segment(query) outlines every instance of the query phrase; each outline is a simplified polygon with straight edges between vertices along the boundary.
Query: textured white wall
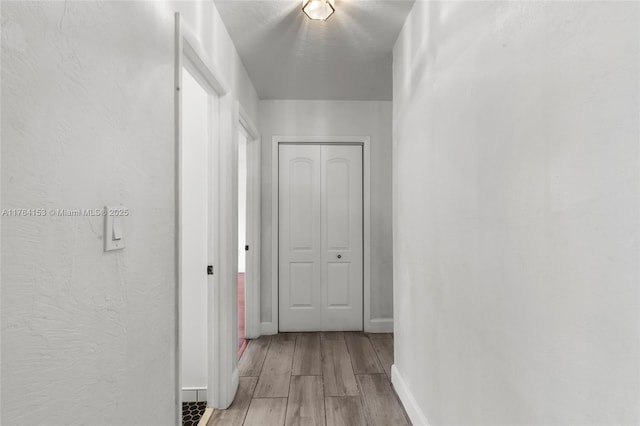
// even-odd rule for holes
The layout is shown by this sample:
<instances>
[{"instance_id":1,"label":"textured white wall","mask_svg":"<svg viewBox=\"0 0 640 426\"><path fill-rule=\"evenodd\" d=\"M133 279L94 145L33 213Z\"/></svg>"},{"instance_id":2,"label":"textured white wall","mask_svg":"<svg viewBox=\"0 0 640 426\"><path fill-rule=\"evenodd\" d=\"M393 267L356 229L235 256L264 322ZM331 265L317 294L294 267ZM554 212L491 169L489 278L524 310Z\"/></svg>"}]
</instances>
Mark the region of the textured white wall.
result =
<instances>
[{"instance_id":1,"label":"textured white wall","mask_svg":"<svg viewBox=\"0 0 640 426\"><path fill-rule=\"evenodd\" d=\"M174 417L175 371L174 356L174 190L173 94L172 16L162 19L152 3L118 4L16 2L2 4L2 208L96 208L123 203L132 213L125 221L126 249L103 254L103 217L39 217L3 218L2 269L2 423L26 425L45 424L170 424Z\"/></svg>"},{"instance_id":2,"label":"textured white wall","mask_svg":"<svg viewBox=\"0 0 640 426\"><path fill-rule=\"evenodd\" d=\"M371 315L373 319L391 318L393 314L391 213L391 102L379 101L320 101L270 100L260 102L260 129L262 137L262 210L261 309L261 321L272 322L272 255L271 251L272 237L272 136L371 136Z\"/></svg>"},{"instance_id":3,"label":"textured white wall","mask_svg":"<svg viewBox=\"0 0 640 426\"><path fill-rule=\"evenodd\" d=\"M394 49L394 95L393 196L395 365L416 403L415 407L433 424L497 425L640 424L639 317L639 82L639 3L630 2L416 2Z\"/></svg>"},{"instance_id":4,"label":"textured white wall","mask_svg":"<svg viewBox=\"0 0 640 426\"><path fill-rule=\"evenodd\" d=\"M257 119L257 97L212 2L2 2L2 208L92 208L121 203L132 210L125 227L126 249L103 254L102 218L24 217L2 217L2 425L71 424L115 425L126 424L174 424L176 418L174 237L174 211L175 205L173 111L174 11L180 10L232 87L221 112L230 125L232 104L239 98L250 117ZM221 149L222 162L232 162L232 148ZM227 136L226 145L233 147L236 141ZM235 255L225 268L232 270Z\"/></svg>"}]
</instances>

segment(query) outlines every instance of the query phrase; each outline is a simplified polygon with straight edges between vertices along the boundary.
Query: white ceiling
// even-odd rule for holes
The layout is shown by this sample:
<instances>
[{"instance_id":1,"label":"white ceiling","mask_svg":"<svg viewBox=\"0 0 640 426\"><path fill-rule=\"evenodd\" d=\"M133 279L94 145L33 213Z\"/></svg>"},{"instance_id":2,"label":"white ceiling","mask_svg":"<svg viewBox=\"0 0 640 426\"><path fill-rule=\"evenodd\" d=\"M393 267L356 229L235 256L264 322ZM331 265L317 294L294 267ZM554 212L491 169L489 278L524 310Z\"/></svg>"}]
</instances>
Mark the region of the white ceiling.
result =
<instances>
[{"instance_id":1,"label":"white ceiling","mask_svg":"<svg viewBox=\"0 0 640 426\"><path fill-rule=\"evenodd\" d=\"M215 0L215 3L261 99L320 99L343 100L392 100L392 49L396 39L413 4L413 1L336 0L336 13L325 22L308 20L301 10L302 1L277 1Z\"/></svg>"}]
</instances>

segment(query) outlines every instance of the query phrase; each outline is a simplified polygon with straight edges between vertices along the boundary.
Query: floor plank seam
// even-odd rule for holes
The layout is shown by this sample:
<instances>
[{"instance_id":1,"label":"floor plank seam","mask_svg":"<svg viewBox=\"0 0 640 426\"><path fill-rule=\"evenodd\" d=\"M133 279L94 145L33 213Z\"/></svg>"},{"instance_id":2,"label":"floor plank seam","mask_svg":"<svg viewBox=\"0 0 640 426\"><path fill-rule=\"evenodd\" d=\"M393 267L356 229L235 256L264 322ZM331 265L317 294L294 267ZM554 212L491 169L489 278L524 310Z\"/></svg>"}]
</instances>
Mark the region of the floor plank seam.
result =
<instances>
[{"instance_id":1,"label":"floor plank seam","mask_svg":"<svg viewBox=\"0 0 640 426\"><path fill-rule=\"evenodd\" d=\"M353 356L352 356L348 341L347 342L347 337L346 332L343 336L345 341L345 344L351 365L351 367L355 378L355 369L353 364L354 364L353 360Z\"/></svg>"},{"instance_id":2,"label":"floor plank seam","mask_svg":"<svg viewBox=\"0 0 640 426\"><path fill-rule=\"evenodd\" d=\"M271 336L268 339L268 343L265 352L265 356L264 356L260 365L258 377L262 374L262 372L264 365L266 361L267 355L271 347L271 346L273 339ZM255 393L255 388L254 391Z\"/></svg>"},{"instance_id":3,"label":"floor plank seam","mask_svg":"<svg viewBox=\"0 0 640 426\"><path fill-rule=\"evenodd\" d=\"M287 397L277 396L263 396L253 397L252 395L252 399L277 399L288 398L288 395Z\"/></svg>"},{"instance_id":4,"label":"floor plank seam","mask_svg":"<svg viewBox=\"0 0 640 426\"><path fill-rule=\"evenodd\" d=\"M297 345L298 336L296 333L294 341L294 347L293 356L291 357L291 361L289 383L287 394L285 409L285 413L283 421L283 425L286 425L286 421L288 413L289 407L289 402L291 394L291 383L293 376L293 365L295 358L295 353Z\"/></svg>"},{"instance_id":5,"label":"floor plank seam","mask_svg":"<svg viewBox=\"0 0 640 426\"><path fill-rule=\"evenodd\" d=\"M391 382L391 378L390 375L384 367L383 361L381 357L381 353L373 342L375 339L371 337L371 333L368 336L369 341L373 348L377 358L384 371L384 372L387 376L387 377ZM377 337L377 339L383 340L387 338L386 336L379 336L381 337Z\"/></svg>"}]
</instances>

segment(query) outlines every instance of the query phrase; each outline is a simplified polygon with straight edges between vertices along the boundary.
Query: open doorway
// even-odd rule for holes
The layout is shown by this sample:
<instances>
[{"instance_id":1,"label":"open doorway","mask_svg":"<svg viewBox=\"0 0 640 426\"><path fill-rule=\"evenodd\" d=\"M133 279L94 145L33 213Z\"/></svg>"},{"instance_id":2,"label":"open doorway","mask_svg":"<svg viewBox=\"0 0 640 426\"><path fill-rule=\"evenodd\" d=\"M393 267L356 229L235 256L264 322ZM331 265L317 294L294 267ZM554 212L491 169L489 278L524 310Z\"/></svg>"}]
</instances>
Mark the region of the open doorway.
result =
<instances>
[{"instance_id":1,"label":"open doorway","mask_svg":"<svg viewBox=\"0 0 640 426\"><path fill-rule=\"evenodd\" d=\"M235 174L237 178L235 186L237 197L237 237L238 278L237 282L238 302L238 355L241 355L247 339L257 338L261 335L260 322L260 224L261 169L260 164L261 159L260 138L257 128L241 105L237 102L236 119L237 157Z\"/></svg>"},{"instance_id":2,"label":"open doorway","mask_svg":"<svg viewBox=\"0 0 640 426\"><path fill-rule=\"evenodd\" d=\"M238 275L237 279L238 305L238 356L241 356L246 346L246 286L247 258L246 254L250 247L247 243L247 146L248 140L246 130L241 125L238 136L238 225Z\"/></svg>"},{"instance_id":3,"label":"open doorway","mask_svg":"<svg viewBox=\"0 0 640 426\"><path fill-rule=\"evenodd\" d=\"M194 402L198 404L198 414L205 405L209 411L213 408L227 408L233 400L238 386L235 338L235 310L231 270L236 271L232 259L226 255L235 244L235 230L220 225L234 221L228 214L235 209L230 182L234 177L230 168L231 162L222 162L223 158L232 158L231 146L219 142L232 135L232 124L221 119L222 99L229 89L191 30L183 26L180 14L175 13L175 84L176 174L176 316L177 320L176 335L176 424L182 424L183 402Z\"/></svg>"},{"instance_id":4,"label":"open doorway","mask_svg":"<svg viewBox=\"0 0 640 426\"><path fill-rule=\"evenodd\" d=\"M181 134L182 144L180 156L182 165L180 208L180 232L181 309L182 314L181 329L181 350L182 398L183 402L206 402L208 382L208 349L207 322L208 308L207 304L208 280L206 272L209 257L209 171L210 127L209 123L210 111L210 95L188 68L184 68L182 76L182 121Z\"/></svg>"}]
</instances>

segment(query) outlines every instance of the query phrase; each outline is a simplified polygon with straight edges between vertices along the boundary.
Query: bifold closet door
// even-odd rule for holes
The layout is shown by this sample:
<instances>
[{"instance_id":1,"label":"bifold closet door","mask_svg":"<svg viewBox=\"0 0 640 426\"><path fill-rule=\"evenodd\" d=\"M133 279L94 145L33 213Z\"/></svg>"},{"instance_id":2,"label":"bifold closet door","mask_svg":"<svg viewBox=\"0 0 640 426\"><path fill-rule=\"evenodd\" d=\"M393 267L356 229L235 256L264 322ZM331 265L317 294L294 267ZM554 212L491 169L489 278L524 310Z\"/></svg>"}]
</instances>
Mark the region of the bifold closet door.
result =
<instances>
[{"instance_id":1,"label":"bifold closet door","mask_svg":"<svg viewBox=\"0 0 640 426\"><path fill-rule=\"evenodd\" d=\"M322 269L321 273L322 305L321 321L323 330L363 330L363 210L362 159L362 147L358 145L322 145L321 150L321 225Z\"/></svg>"},{"instance_id":2,"label":"bifold closet door","mask_svg":"<svg viewBox=\"0 0 640 426\"><path fill-rule=\"evenodd\" d=\"M281 145L279 150L279 331L304 331L319 330L321 323L321 255L320 198L321 180L320 145Z\"/></svg>"},{"instance_id":3,"label":"bifold closet door","mask_svg":"<svg viewBox=\"0 0 640 426\"><path fill-rule=\"evenodd\" d=\"M358 145L308 145L282 144L279 150L279 331L362 330L363 259L362 184L362 147Z\"/></svg>"}]
</instances>

